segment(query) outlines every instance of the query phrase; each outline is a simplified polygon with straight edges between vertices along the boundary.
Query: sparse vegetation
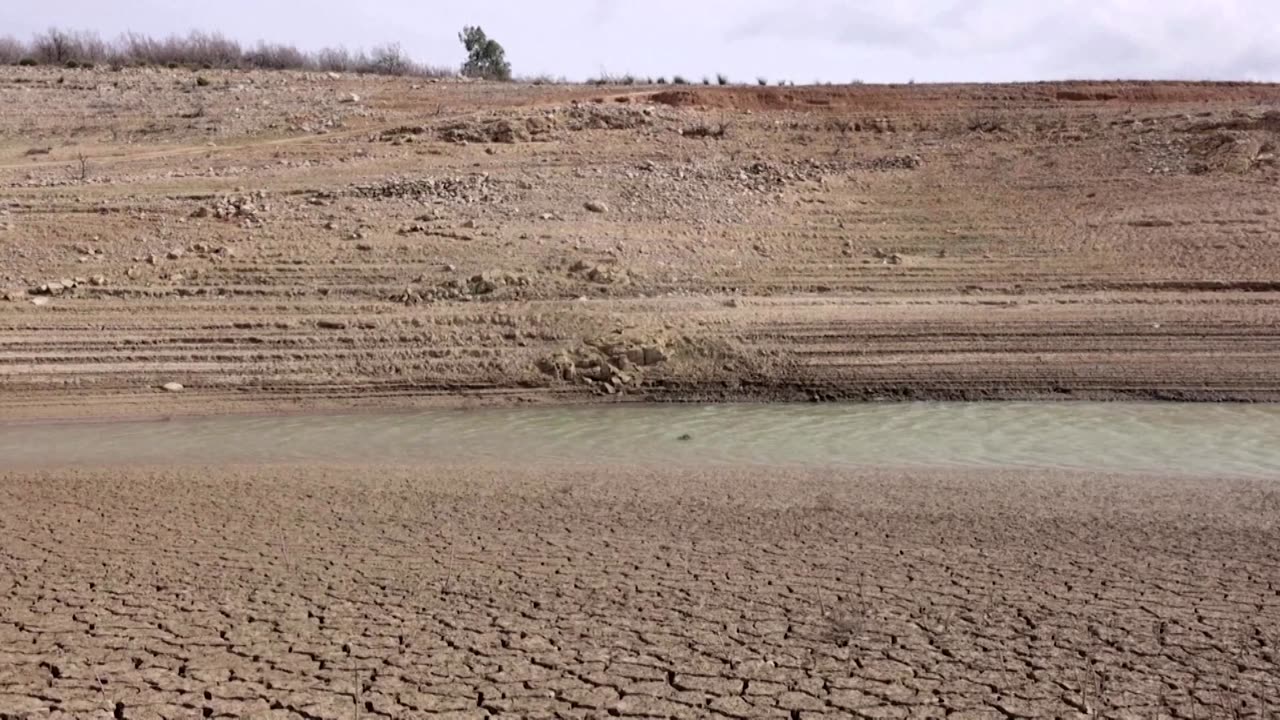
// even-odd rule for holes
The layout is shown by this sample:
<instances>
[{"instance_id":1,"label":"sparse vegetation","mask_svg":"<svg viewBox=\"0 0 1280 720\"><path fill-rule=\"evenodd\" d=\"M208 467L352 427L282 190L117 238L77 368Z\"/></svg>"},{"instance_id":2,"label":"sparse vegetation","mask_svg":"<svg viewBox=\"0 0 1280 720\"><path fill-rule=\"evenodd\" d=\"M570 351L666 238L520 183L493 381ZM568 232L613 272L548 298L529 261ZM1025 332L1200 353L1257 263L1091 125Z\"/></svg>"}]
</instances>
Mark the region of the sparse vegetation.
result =
<instances>
[{"instance_id":1,"label":"sparse vegetation","mask_svg":"<svg viewBox=\"0 0 1280 720\"><path fill-rule=\"evenodd\" d=\"M600 86L609 85L636 85L638 81L636 77L629 73L621 76L613 75L606 73L602 73L599 77L588 79L586 83ZM644 84L651 84L648 80Z\"/></svg>"},{"instance_id":2,"label":"sparse vegetation","mask_svg":"<svg viewBox=\"0 0 1280 720\"><path fill-rule=\"evenodd\" d=\"M26 52L25 46L15 38L8 36L0 36L0 65L9 65L18 64L23 58Z\"/></svg>"},{"instance_id":3,"label":"sparse vegetation","mask_svg":"<svg viewBox=\"0 0 1280 720\"><path fill-rule=\"evenodd\" d=\"M997 133L1007 131L1008 123L1005 117L998 113L990 111L980 111L970 116L964 125L969 132L986 133Z\"/></svg>"},{"instance_id":4,"label":"sparse vegetation","mask_svg":"<svg viewBox=\"0 0 1280 720\"><path fill-rule=\"evenodd\" d=\"M729 84L729 78L724 74L717 74L716 79L719 86L725 86Z\"/></svg>"},{"instance_id":5,"label":"sparse vegetation","mask_svg":"<svg viewBox=\"0 0 1280 720\"><path fill-rule=\"evenodd\" d=\"M672 80L672 84L679 85L687 85L688 83L687 79L679 75L675 75Z\"/></svg>"},{"instance_id":6,"label":"sparse vegetation","mask_svg":"<svg viewBox=\"0 0 1280 720\"><path fill-rule=\"evenodd\" d=\"M722 139L727 136L729 127L727 123L722 122L714 125L708 124L702 124L683 129L681 131L681 135L687 138L703 138Z\"/></svg>"},{"instance_id":7,"label":"sparse vegetation","mask_svg":"<svg viewBox=\"0 0 1280 720\"><path fill-rule=\"evenodd\" d=\"M459 39L463 44L468 53L468 58L462 68L462 74L469 77L475 77L493 80L509 81L511 77L511 65L505 58L505 50L498 42L488 37L479 26L466 26L459 35Z\"/></svg>"},{"instance_id":8,"label":"sparse vegetation","mask_svg":"<svg viewBox=\"0 0 1280 720\"><path fill-rule=\"evenodd\" d=\"M757 80L758 85L763 87L768 85L768 79L764 77L758 77Z\"/></svg>"},{"instance_id":9,"label":"sparse vegetation","mask_svg":"<svg viewBox=\"0 0 1280 720\"><path fill-rule=\"evenodd\" d=\"M515 82L536 85L567 84L569 81L564 77L556 77L549 74L542 74L533 76L524 76L515 78Z\"/></svg>"},{"instance_id":10,"label":"sparse vegetation","mask_svg":"<svg viewBox=\"0 0 1280 720\"><path fill-rule=\"evenodd\" d=\"M70 172L73 179L82 184L87 182L90 174L88 157L83 153L78 153L76 157L76 162L73 166Z\"/></svg>"},{"instance_id":11,"label":"sparse vegetation","mask_svg":"<svg viewBox=\"0 0 1280 720\"><path fill-rule=\"evenodd\" d=\"M115 70L131 67L152 66L169 68L302 70L438 77L454 75L452 70L420 64L410 59L397 43L380 46L369 52L340 48L326 48L316 52L307 52L290 45L263 42L249 49L217 33L192 32L187 35L159 39L135 33L128 33L111 42L103 41L95 33L66 31L54 28L25 43L10 36L0 37L0 63L26 66L47 65L87 69L103 63Z\"/></svg>"}]
</instances>

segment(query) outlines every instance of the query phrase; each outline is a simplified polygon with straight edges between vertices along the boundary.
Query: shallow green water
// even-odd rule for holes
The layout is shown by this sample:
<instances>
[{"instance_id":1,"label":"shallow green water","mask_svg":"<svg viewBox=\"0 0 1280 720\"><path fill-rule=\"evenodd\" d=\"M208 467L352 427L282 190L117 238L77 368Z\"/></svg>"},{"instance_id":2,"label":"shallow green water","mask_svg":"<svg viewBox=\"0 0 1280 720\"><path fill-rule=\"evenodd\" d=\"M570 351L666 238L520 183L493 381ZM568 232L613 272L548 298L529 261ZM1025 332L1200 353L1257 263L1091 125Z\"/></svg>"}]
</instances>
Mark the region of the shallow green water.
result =
<instances>
[{"instance_id":1,"label":"shallow green water","mask_svg":"<svg viewBox=\"0 0 1280 720\"><path fill-rule=\"evenodd\" d=\"M1203 475L1280 477L1280 406L1143 403L915 403L907 404L813 405L644 406L447 410L401 413L259 417L224 417L148 422L0 426L0 467L67 464L285 462L437 462L486 461L629 464L743 464L904 467L927 466L1066 468Z\"/></svg>"}]
</instances>

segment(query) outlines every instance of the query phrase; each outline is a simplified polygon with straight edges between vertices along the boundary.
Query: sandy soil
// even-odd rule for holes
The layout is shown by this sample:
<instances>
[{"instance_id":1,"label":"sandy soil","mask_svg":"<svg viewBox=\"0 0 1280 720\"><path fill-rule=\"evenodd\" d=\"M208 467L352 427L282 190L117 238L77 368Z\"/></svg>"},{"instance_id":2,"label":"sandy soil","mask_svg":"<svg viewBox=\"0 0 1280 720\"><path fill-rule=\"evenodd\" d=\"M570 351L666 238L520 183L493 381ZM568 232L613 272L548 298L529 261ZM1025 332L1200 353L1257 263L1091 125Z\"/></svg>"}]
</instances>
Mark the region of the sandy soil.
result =
<instances>
[{"instance_id":1,"label":"sandy soil","mask_svg":"<svg viewBox=\"0 0 1280 720\"><path fill-rule=\"evenodd\" d=\"M0 717L13 718L731 717L1006 718L1276 718L1280 712L1280 498L1273 483L1018 473L945 473L456 468L257 467L0 473Z\"/></svg>"},{"instance_id":2,"label":"sandy soil","mask_svg":"<svg viewBox=\"0 0 1280 720\"><path fill-rule=\"evenodd\" d=\"M490 400L956 398L1073 398L1280 399L1280 281L1276 85L1151 83L785 88L519 86L273 73L55 71L4 67L0 76L0 299L0 383L0 410L8 417L129 414Z\"/></svg>"}]
</instances>

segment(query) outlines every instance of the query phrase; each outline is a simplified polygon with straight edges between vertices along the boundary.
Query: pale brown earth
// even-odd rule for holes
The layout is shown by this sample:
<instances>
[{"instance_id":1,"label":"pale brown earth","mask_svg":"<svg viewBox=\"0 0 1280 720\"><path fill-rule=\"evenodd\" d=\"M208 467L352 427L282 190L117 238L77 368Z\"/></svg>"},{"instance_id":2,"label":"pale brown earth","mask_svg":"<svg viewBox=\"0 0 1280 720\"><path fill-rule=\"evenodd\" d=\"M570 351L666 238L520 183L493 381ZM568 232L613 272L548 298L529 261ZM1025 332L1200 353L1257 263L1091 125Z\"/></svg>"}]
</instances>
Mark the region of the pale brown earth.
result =
<instances>
[{"instance_id":1,"label":"pale brown earth","mask_svg":"<svg viewBox=\"0 0 1280 720\"><path fill-rule=\"evenodd\" d=\"M0 411L7 417L204 412L443 402L624 399L1109 398L1272 400L1280 397L1280 214L1276 154L1280 89L1266 84L1123 83L777 88L534 86L269 73L0 68L0 299L0 375ZM76 287L30 295L64 278Z\"/></svg>"},{"instance_id":2,"label":"pale brown earth","mask_svg":"<svg viewBox=\"0 0 1280 720\"><path fill-rule=\"evenodd\" d=\"M1057 473L733 470L436 467L426 468L262 467L0 471L0 718L545 718L630 717L723 718L1176 718L1280 718L1280 496L1273 482L1119 477Z\"/></svg>"}]
</instances>

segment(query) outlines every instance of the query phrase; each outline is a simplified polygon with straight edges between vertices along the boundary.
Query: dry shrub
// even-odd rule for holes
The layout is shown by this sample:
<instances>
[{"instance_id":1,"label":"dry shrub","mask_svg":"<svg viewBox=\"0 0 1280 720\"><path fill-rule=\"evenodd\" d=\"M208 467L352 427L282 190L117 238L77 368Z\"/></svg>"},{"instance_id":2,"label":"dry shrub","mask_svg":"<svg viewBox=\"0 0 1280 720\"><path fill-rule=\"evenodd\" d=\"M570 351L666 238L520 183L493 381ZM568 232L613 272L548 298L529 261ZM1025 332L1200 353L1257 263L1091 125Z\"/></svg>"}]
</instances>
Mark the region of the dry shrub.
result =
<instances>
[{"instance_id":1,"label":"dry shrub","mask_svg":"<svg viewBox=\"0 0 1280 720\"><path fill-rule=\"evenodd\" d=\"M107 62L115 69L131 66L156 66L172 68L234 68L280 70L311 70L428 77L444 77L456 74L453 70L417 63L407 56L397 43L377 47L368 53L362 50L352 51L342 47L307 52L288 44L262 42L247 51L241 44L218 33L192 32L185 36L172 35L165 38L156 38L136 33L126 33L110 43L103 41L95 33L66 31L54 28L25 43L8 36L0 37L0 64L14 64L28 57L37 64L86 67Z\"/></svg>"},{"instance_id":2,"label":"dry shrub","mask_svg":"<svg viewBox=\"0 0 1280 720\"><path fill-rule=\"evenodd\" d=\"M15 65L27 54L27 50L24 44L12 36L0 36L0 65Z\"/></svg>"}]
</instances>

